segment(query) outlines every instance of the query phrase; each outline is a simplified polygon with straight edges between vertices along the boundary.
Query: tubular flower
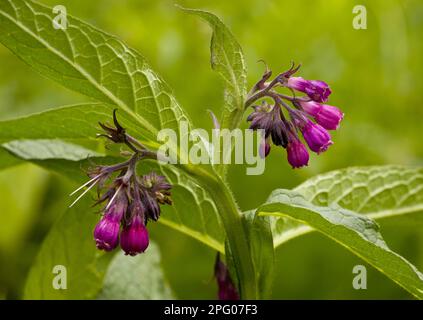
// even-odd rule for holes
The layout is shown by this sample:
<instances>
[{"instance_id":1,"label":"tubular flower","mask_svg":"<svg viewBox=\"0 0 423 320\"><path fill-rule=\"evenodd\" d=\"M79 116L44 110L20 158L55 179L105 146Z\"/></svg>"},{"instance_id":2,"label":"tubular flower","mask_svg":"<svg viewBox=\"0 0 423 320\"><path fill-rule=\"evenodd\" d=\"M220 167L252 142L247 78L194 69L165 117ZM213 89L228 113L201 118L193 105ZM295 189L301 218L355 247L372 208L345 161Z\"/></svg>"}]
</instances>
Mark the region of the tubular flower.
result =
<instances>
[{"instance_id":1,"label":"tubular flower","mask_svg":"<svg viewBox=\"0 0 423 320\"><path fill-rule=\"evenodd\" d=\"M127 201L126 196L121 192L117 192L119 193L106 211L103 217L96 226L94 230L94 237L96 244L97 248L101 250L110 251L117 247L119 240L120 225L127 208Z\"/></svg>"},{"instance_id":2,"label":"tubular flower","mask_svg":"<svg viewBox=\"0 0 423 320\"><path fill-rule=\"evenodd\" d=\"M300 101L299 104L307 114L314 118L318 124L319 124L324 128L328 130L337 130L344 115L338 108L330 105L322 104L312 101Z\"/></svg>"},{"instance_id":3,"label":"tubular flower","mask_svg":"<svg viewBox=\"0 0 423 320\"><path fill-rule=\"evenodd\" d=\"M310 121L309 120L302 130L303 136L308 145L310 149L318 154L327 150L329 146L333 144L331 140L330 134L321 126Z\"/></svg>"},{"instance_id":4,"label":"tubular flower","mask_svg":"<svg viewBox=\"0 0 423 320\"><path fill-rule=\"evenodd\" d=\"M287 157L288 161L294 169L295 168L300 168L308 165L309 157L308 151L307 150L303 143L297 139L293 139L295 140L289 142L287 148Z\"/></svg>"},{"instance_id":5,"label":"tubular flower","mask_svg":"<svg viewBox=\"0 0 423 320\"><path fill-rule=\"evenodd\" d=\"M246 118L250 123L250 130L264 130L265 137L261 143L259 151L261 157L266 157L270 152L271 148L270 141L277 146L281 146L286 149L288 161L293 168L300 168L308 165L309 155L306 146L300 141L300 134L311 151L319 154L327 150L329 146L333 144L331 137L327 130L337 130L344 115L341 110L336 107L325 104L331 92L330 88L325 82L316 80L309 80L292 76L299 70L299 66L292 65L291 69L280 74L271 81L267 81L271 75L271 71L266 70L263 77L253 87L247 97L245 107L253 106L254 111ZM303 97L285 95L275 90L278 86L306 93ZM262 99L267 99L262 101L261 105L252 105ZM268 99L273 99L273 104L268 103Z\"/></svg>"},{"instance_id":6,"label":"tubular flower","mask_svg":"<svg viewBox=\"0 0 423 320\"><path fill-rule=\"evenodd\" d=\"M305 93L308 97L314 101L319 102L327 102L328 98L331 93L331 89L329 87L325 82L318 80L306 80L301 77L289 77L286 86L289 88Z\"/></svg>"},{"instance_id":7,"label":"tubular flower","mask_svg":"<svg viewBox=\"0 0 423 320\"><path fill-rule=\"evenodd\" d=\"M145 251L149 244L149 236L143 220L140 215L136 214L129 223L129 224L124 227L121 234L120 244L123 251L128 255L134 256Z\"/></svg>"},{"instance_id":8,"label":"tubular flower","mask_svg":"<svg viewBox=\"0 0 423 320\"><path fill-rule=\"evenodd\" d=\"M114 249L118 245L119 241L120 224L120 220L112 214L105 214L104 216L96 226L94 232L94 240L95 238L97 248L101 250L110 251Z\"/></svg>"}]
</instances>

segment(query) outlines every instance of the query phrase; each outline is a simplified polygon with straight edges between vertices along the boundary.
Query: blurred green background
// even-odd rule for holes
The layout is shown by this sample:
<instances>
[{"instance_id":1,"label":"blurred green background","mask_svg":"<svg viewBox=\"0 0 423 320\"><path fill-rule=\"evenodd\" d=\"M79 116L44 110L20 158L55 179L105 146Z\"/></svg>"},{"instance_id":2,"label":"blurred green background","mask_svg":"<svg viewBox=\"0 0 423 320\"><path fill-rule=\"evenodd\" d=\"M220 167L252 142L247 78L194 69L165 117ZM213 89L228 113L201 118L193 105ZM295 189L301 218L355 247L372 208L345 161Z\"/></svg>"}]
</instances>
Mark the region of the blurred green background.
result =
<instances>
[{"instance_id":1,"label":"blurred green background","mask_svg":"<svg viewBox=\"0 0 423 320\"><path fill-rule=\"evenodd\" d=\"M189 113L197 126L211 129L211 120L204 115L207 108L220 115L223 85L218 76L211 71L209 63L210 30L208 26L174 7L175 2L185 6L210 10L219 15L232 30L243 48L248 68L248 80L250 86L261 76L264 66L256 61L263 58L275 73L286 70L292 60L302 63L301 75L306 78L326 80L334 91L329 102L340 107L346 114L340 131L333 134L335 144L324 155L312 157L309 168L294 171L286 163L284 150L274 150L267 160L265 173L260 176L246 176L244 166L231 167L229 177L241 209L251 209L262 203L274 188L292 188L315 174L349 166L391 164L422 164L423 154L421 94L423 90L423 2L419 0L332 1L240 0L169 1L165 0L82 0L62 1L42 0L47 5L65 4L69 13L121 38L144 54L152 65L169 83L180 103ZM22 164L0 171L0 298L19 298L29 268L48 229L69 203L68 192L73 186L69 181L29 164ZM368 265L368 290L352 289L353 267L364 262L338 245L318 234L310 234L290 242L277 249L274 298L282 299L409 299L407 293ZM152 224L150 233L161 249L165 273L177 297L194 299L215 298L216 289L212 276L214 252L206 246L159 224ZM0 120L24 115L54 107L86 101L84 97L69 91L35 73L0 45ZM390 246L423 270L423 252L422 219L409 217L400 221L390 220L381 224L381 231ZM359 3L367 7L367 30L354 30L352 8Z\"/></svg>"}]
</instances>

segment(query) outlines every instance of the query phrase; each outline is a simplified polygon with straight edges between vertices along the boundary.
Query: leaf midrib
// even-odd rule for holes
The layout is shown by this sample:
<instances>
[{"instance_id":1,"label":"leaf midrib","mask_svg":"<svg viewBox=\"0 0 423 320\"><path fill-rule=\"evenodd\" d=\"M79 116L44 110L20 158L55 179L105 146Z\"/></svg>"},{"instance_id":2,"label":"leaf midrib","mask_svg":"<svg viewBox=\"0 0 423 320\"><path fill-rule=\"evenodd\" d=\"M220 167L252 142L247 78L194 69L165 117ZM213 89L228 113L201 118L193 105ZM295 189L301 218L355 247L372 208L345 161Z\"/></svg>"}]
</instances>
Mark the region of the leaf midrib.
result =
<instances>
[{"instance_id":1,"label":"leaf midrib","mask_svg":"<svg viewBox=\"0 0 423 320\"><path fill-rule=\"evenodd\" d=\"M43 45L46 49L50 51L56 55L72 67L76 69L81 75L93 85L102 93L107 97L115 104L130 114L143 126L148 130L154 134L157 134L158 130L154 127L147 121L136 113L131 110L126 104L107 89L96 81L86 70L76 63L75 63L69 59L60 52L53 47L46 41L27 28L27 27L6 13L2 10L0 10L0 14L18 26L22 30L28 34ZM31 6L31 10L34 11Z\"/></svg>"}]
</instances>

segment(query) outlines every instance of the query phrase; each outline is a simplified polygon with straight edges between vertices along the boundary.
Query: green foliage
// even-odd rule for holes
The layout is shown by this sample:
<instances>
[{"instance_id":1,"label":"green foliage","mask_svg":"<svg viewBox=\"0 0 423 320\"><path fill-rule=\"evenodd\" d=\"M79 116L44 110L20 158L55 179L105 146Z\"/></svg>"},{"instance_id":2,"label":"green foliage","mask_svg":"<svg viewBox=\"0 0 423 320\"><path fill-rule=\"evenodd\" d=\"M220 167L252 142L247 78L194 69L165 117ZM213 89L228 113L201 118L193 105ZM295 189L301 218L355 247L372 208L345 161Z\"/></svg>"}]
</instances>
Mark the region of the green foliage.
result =
<instances>
[{"instance_id":1,"label":"green foliage","mask_svg":"<svg viewBox=\"0 0 423 320\"><path fill-rule=\"evenodd\" d=\"M372 219L401 218L410 213L421 213L423 201L423 173L421 168L390 166L339 170L310 179L292 191L278 189L258 211L260 216L251 211L241 214L224 174L228 168L190 165L160 166L149 160L142 165L141 171L155 170L166 176L173 185L174 206L164 208L160 222L200 241L212 249L227 254L226 259L244 298L269 298L272 290L274 266L274 248L292 238L317 230L356 254L418 298L422 298L423 282L421 273L405 259L388 248ZM177 129L181 120L189 122L189 116L179 106L169 87L138 52L120 40L69 15L67 31L52 29L53 14L51 8L26 0L5 0L0 3L0 42L39 73L74 91L97 101L54 109L22 118L0 122L0 168L7 168L25 160L61 174L79 183L85 178L81 169L89 166L91 162L106 164L121 160L120 149L107 147L101 140L95 138L98 131L97 122L110 122L112 110L117 108L119 121L134 136L153 149L157 148L156 133L163 128ZM27 279L24 296L31 299L132 298L171 298L172 294L160 269L158 248L153 243L147 253L134 259L117 254L109 265L111 257L95 250L91 232L98 216L90 213L89 202L85 201L62 215L51 229L44 241ZM206 11L182 9L207 21L213 30L211 45L211 66L223 78L225 95L221 123L223 128L237 128L242 120L246 90L246 65L241 48L234 36L219 18ZM52 267L58 263L68 267L69 288L65 291L52 289ZM249 188L242 187L256 198L267 189ZM180 159L187 156L176 146L172 146ZM274 175L278 185L287 184ZM141 277L148 272L148 279ZM289 174L284 179L291 181Z\"/></svg>"},{"instance_id":2,"label":"green foliage","mask_svg":"<svg viewBox=\"0 0 423 320\"><path fill-rule=\"evenodd\" d=\"M418 298L423 298L423 275L411 264L404 258L390 250L379 233L377 224L372 220L364 215L360 215L348 210L333 206L323 207L315 205L309 202L300 194L294 191L284 190L280 189L273 192L266 204L260 206L257 210L259 214L278 216L287 216L293 218L298 221L305 223L342 245L372 265Z\"/></svg>"},{"instance_id":3,"label":"green foliage","mask_svg":"<svg viewBox=\"0 0 423 320\"><path fill-rule=\"evenodd\" d=\"M76 145L58 140L46 140L40 139L38 140L15 140L2 144L3 148L4 148L18 157L25 160L35 160L58 159L62 159L74 161L82 160L91 157L97 157L102 155L92 151L77 145Z\"/></svg>"},{"instance_id":4,"label":"green foliage","mask_svg":"<svg viewBox=\"0 0 423 320\"><path fill-rule=\"evenodd\" d=\"M27 278L24 294L24 299L90 299L95 298L102 288L103 278L109 261L111 256L97 250L93 242L92 235L92 231L98 219L94 209L88 210L90 204L88 199L84 199L84 209L78 208L73 208L64 213L56 222L43 242L40 250ZM53 288L53 280L57 275L53 273L53 268L58 265L66 267L67 288L64 290Z\"/></svg>"},{"instance_id":5,"label":"green foliage","mask_svg":"<svg viewBox=\"0 0 423 320\"><path fill-rule=\"evenodd\" d=\"M139 53L125 45L122 41L72 17L68 16L68 29L55 30L52 25L55 15L51 9L31 1L17 0L1 1L0 8L0 23L3 31L0 36L0 41L33 68L43 75L50 78L71 89L102 102L118 106L129 113L135 118L144 134L139 138L147 138L151 141L155 140L156 134L160 128L171 128L176 129L180 120L188 120L179 107L164 81L154 72Z\"/></svg>"},{"instance_id":6,"label":"green foliage","mask_svg":"<svg viewBox=\"0 0 423 320\"><path fill-rule=\"evenodd\" d=\"M244 111L244 99L247 93L247 87L246 78L247 74L243 53L239 44L231 32L217 16L208 12L200 10L181 8L186 12L198 16L206 21L210 25L213 30L212 38L210 47L211 53L211 66L221 77L225 84L225 102L222 115L221 126L225 128L233 129L238 127L242 118Z\"/></svg>"},{"instance_id":7,"label":"green foliage","mask_svg":"<svg viewBox=\"0 0 423 320\"><path fill-rule=\"evenodd\" d=\"M373 167L356 167L334 171L320 175L308 180L293 190L303 195L305 199L318 206L331 206L336 205L355 212L364 214L373 219L382 219L423 212L423 172L421 168L417 167L391 166L377 166ZM274 230L274 244L277 246L292 238L307 233L313 229L296 222L280 219L273 224Z\"/></svg>"},{"instance_id":8,"label":"green foliage","mask_svg":"<svg viewBox=\"0 0 423 320\"><path fill-rule=\"evenodd\" d=\"M102 290L96 299L112 299L123 300L127 299L144 300L151 299L155 300L160 299L174 299L172 292L161 270L160 259L160 254L158 246L154 243L150 243L148 251L145 254L134 257L129 257L120 252L112 260L105 276Z\"/></svg>"}]
</instances>

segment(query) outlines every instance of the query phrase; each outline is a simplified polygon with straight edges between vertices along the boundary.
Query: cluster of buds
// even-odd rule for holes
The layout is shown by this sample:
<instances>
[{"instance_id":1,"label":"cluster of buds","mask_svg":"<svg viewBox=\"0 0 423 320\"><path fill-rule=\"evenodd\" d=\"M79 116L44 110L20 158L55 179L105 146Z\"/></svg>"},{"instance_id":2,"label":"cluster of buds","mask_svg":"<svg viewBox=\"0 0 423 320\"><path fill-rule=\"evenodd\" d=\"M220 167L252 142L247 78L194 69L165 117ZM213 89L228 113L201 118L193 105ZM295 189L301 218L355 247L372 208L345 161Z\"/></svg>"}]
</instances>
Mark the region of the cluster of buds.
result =
<instances>
[{"instance_id":1,"label":"cluster of buds","mask_svg":"<svg viewBox=\"0 0 423 320\"><path fill-rule=\"evenodd\" d=\"M104 136L116 143L123 143L130 147L134 152L129 160L115 165L107 166L98 166L88 172L90 180L72 193L72 195L81 190L87 188L71 205L75 204L82 196L95 186L97 186L98 199L95 204L105 204L102 217L94 229L94 238L98 249L108 251L115 249L120 244L125 254L133 256L145 251L149 244L149 236L146 226L149 220L157 221L160 216L160 204L172 204L170 191L171 186L164 177L152 172L142 176L137 175L136 168L138 161L147 158L154 158L155 153L148 150L133 138L127 134L117 121L115 111L113 115L115 127L99 124L106 133L98 136Z\"/></svg>"},{"instance_id":2,"label":"cluster of buds","mask_svg":"<svg viewBox=\"0 0 423 320\"><path fill-rule=\"evenodd\" d=\"M271 148L270 143L285 148L287 152L287 159L293 168L298 168L308 165L309 155L307 149L300 139L298 133L301 132L304 139L310 150L318 154L327 150L329 146L333 143L328 130L337 130L344 114L336 107L325 104L331 92L330 88L325 82L316 80L306 80L300 77L293 77L300 67L292 65L289 70L280 74L270 82L269 80L272 74L271 70L266 70L261 80L256 83L249 94L246 103L246 107L252 106L254 110L246 119L250 122L250 129L255 130L259 129L264 130L265 135L260 150L261 156L266 157L269 153ZM292 96L282 94L276 91L277 87L286 87L292 92ZM303 96L296 96L296 91L303 93ZM263 101L258 105L254 104L259 100ZM272 99L272 104L268 103L267 99ZM283 110L288 114L288 119Z\"/></svg>"}]
</instances>

